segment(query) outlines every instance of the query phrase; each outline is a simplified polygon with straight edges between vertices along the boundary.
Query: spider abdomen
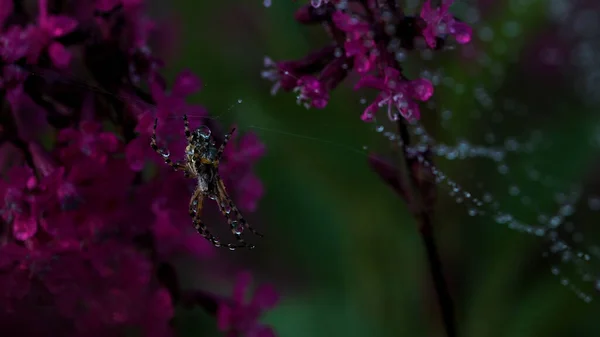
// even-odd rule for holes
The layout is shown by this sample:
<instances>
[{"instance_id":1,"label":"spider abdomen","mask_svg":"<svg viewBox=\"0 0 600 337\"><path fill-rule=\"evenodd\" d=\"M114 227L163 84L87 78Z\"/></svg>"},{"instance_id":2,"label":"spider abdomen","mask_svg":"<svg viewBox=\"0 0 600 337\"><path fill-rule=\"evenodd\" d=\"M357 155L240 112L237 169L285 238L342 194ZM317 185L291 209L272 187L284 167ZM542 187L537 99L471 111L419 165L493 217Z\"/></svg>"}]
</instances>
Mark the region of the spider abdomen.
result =
<instances>
[{"instance_id":1,"label":"spider abdomen","mask_svg":"<svg viewBox=\"0 0 600 337\"><path fill-rule=\"evenodd\" d=\"M206 176L202 175L198 176L198 189L204 194L206 194L209 190L209 186L208 181Z\"/></svg>"},{"instance_id":2,"label":"spider abdomen","mask_svg":"<svg viewBox=\"0 0 600 337\"><path fill-rule=\"evenodd\" d=\"M218 177L218 173L217 168L212 165L200 164L197 168L198 175L197 180L198 178L198 188L205 194L213 194L216 190L216 186Z\"/></svg>"}]
</instances>

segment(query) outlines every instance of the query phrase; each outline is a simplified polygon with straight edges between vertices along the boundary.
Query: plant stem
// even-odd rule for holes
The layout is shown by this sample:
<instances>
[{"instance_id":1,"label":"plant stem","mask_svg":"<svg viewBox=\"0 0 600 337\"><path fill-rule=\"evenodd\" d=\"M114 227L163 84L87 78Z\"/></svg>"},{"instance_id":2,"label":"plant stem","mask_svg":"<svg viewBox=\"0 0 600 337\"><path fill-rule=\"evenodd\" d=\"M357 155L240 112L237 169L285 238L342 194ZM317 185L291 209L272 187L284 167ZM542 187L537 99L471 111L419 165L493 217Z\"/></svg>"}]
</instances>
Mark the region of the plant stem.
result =
<instances>
[{"instance_id":1,"label":"plant stem","mask_svg":"<svg viewBox=\"0 0 600 337\"><path fill-rule=\"evenodd\" d=\"M427 259L437 296L437 300L440 307L445 330L448 337L457 337L457 332L455 318L453 301L450 294L443 272L442 265L435 238L433 234L433 229L429 217L424 217L419 222L419 231L427 252Z\"/></svg>"},{"instance_id":2,"label":"plant stem","mask_svg":"<svg viewBox=\"0 0 600 337\"><path fill-rule=\"evenodd\" d=\"M457 332L453 301L450 294L446 280L443 273L442 264L434 234L432 222L432 208L435 195L435 184L431 175L431 171L412 156L407 153L407 148L410 144L410 137L406 123L404 119L400 118L397 123L402 142L402 146L405 168L405 176L409 177L408 182L403 184L408 189L404 194L416 220L418 225L418 229L426 249L428 263L441 312L445 330L448 337L457 337ZM425 160L430 160L428 153L423 155Z\"/></svg>"}]
</instances>

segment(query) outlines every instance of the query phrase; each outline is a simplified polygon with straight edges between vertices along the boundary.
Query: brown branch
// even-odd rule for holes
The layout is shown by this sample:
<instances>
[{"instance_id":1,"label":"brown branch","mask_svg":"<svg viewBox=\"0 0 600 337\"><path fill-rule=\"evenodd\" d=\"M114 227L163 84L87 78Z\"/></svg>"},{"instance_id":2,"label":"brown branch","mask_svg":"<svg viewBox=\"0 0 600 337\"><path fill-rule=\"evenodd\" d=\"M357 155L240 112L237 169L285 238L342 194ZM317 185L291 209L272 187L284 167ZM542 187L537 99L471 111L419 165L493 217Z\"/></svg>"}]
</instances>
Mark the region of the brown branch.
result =
<instances>
[{"instance_id":1,"label":"brown branch","mask_svg":"<svg viewBox=\"0 0 600 337\"><path fill-rule=\"evenodd\" d=\"M396 169L392 164L377 156L370 156L369 161L372 168L408 205L417 222L419 233L425 247L428 263L441 312L444 328L448 337L457 337L457 332L453 301L449 291L447 283L443 273L443 268L437 244L434 235L432 220L433 208L436 192L434 177L429 167L424 165L412 155L407 154L407 148L410 143L410 135L405 121L401 118L397 124L402 143L403 159L403 165ZM422 155L425 161L431 162L431 154L427 152Z\"/></svg>"},{"instance_id":2,"label":"brown branch","mask_svg":"<svg viewBox=\"0 0 600 337\"><path fill-rule=\"evenodd\" d=\"M410 186L411 190L409 204L417 221L419 231L427 252L427 259L441 312L445 330L448 337L457 337L457 332L454 309L454 305L443 273L442 264L434 234L432 222L433 204L435 197L435 187L434 178L430 168L426 167L413 157L407 153L407 148L410 143L410 137L406 123L404 119L400 118L397 124L403 142L402 146L404 161L411 181L405 185ZM431 156L429 152L423 155L425 161L431 162Z\"/></svg>"}]
</instances>

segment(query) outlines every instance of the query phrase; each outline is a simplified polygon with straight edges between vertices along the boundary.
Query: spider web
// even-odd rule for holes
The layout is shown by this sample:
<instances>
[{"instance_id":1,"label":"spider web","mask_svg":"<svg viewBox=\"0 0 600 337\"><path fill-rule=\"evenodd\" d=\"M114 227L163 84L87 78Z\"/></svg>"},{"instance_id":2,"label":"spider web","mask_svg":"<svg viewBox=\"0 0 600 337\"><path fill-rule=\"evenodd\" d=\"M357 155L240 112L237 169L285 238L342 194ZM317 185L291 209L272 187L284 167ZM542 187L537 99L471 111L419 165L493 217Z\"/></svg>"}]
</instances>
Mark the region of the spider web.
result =
<instances>
[{"instance_id":1,"label":"spider web","mask_svg":"<svg viewBox=\"0 0 600 337\"><path fill-rule=\"evenodd\" d=\"M474 26L477 43L490 44L489 48L475 58L484 73L480 76L498 78L488 87L478 84L472 87L453 79L451 66L436 65L435 56L424 50L419 57L425 62L421 77L429 78L436 86L436 92L446 90L459 97L475 97L476 105L471 110L457 112L446 108L441 104L430 103L423 122L411 124L410 131L416 142L406 150L433 173L438 187L445 192L450 200L463 208L468 216L481 219L481 225L494 223L528 235L536 236L546 244L542 254L548 260L550 272L565 286L586 302L590 302L600 287L600 247L595 243L587 242L586 223L600 212L600 196L587 188L585 180L574 179L575 173L566 178L548 174L544 164L536 163L536 159L545 156L554 156L557 146L553 146L554 137L539 129L516 127L511 124L514 120L522 121L529 116L528 106L519 103L519 99L502 97L497 92L508 72L499 59L506 56L502 51L511 38L519 34L518 16L526 12L515 4L515 19L495 28L480 21L475 7L464 6L467 22ZM595 37L585 31L594 31L573 27L575 20L564 19L588 14L568 13L567 8L573 11L576 6L561 0L555 0L548 5L548 16L567 28L560 33L580 41L573 59L577 70L586 77L579 84L585 100L599 100L600 95L594 94L599 66L585 53L594 48ZM288 130L248 123L238 125L260 133L264 132L330 147L360 156L366 160L370 147L345 144L325 137L292 132ZM124 102L130 101L132 97L125 98L68 74L41 70L29 71L30 75L85 88L98 94L111 96ZM393 147L401 146L397 130L381 121L364 126ZM478 141L470 141L454 135L457 124L463 122L465 115L469 115L476 125L486 131L474 136ZM594 118L588 133L582 131L579 137L589 152L596 152L600 146L600 123ZM219 120L237 110L252 104L252 100L240 97L218 115L206 118ZM500 182L479 181L475 175L463 174L464 169L482 170L494 173ZM552 64L557 63L556 51L546 48L540 57L543 63ZM452 57L451 53L472 53L467 47L443 53L442 57ZM521 136L505 136L507 123L509 130L520 130ZM361 97L357 103L357 117L367 100ZM435 159L429 162L423 154L429 150ZM540 194L545 194L548 200L541 200ZM181 119L180 115L174 115L173 120ZM430 126L429 120L434 120L436 124ZM522 217L523 210L530 216Z\"/></svg>"},{"instance_id":2,"label":"spider web","mask_svg":"<svg viewBox=\"0 0 600 337\"><path fill-rule=\"evenodd\" d=\"M534 46L522 45L521 50L534 49L539 53L532 58L540 65L533 64L530 68L549 68L555 71L559 68L574 68L577 80L572 83L584 104L597 103L600 99L599 87L600 74L597 55L600 51L599 19L596 11L583 1L554 0L546 3L539 1L511 1L508 6L508 21L483 23L478 7L464 2L456 4L466 21L474 27L475 41L471 44L451 51L474 61L487 85L460 83L451 74L457 70L447 65L431 66L428 62L435 63L437 55L428 50L422 51L419 55L425 69L418 77L429 78L436 86L436 97L440 88L450 89L452 95L477 101L473 107L457 113L433 102L429 104L424 122L437 119L439 126L416 124L411 125L411 135L419 141L407 149L408 153L433 172L438 187L446 192L455 203L463 206L470 217L477 217L541 239L547 245L541 255L548 260L551 273L559 278L560 283L572 291L585 302L591 302L595 292L600 291L600 246L587 240L586 229L591 219L597 218L600 207L600 197L589 185L582 168L591 164L584 159L569 155L560 144L554 144L558 133L548 129L544 122L531 124L523 123L526 118L532 118L531 107L521 103L519 98L505 97L500 92L510 70L506 65L518 64L521 60L519 47L510 52L511 44L518 44L527 29L522 22L533 13L541 17L534 19L558 25L557 36L574 45L570 64L558 44L548 43L542 38L534 40ZM582 116L590 120L589 128L574 135L580 148L589 156L597 155L600 144L600 120L594 116ZM479 142L472 142L453 135L453 130L464 121L464 115L469 115L476 127L485 130ZM495 171L501 184L479 181L475 175L447 174L446 170L455 171L481 167L484 161L485 171ZM375 123L373 129L394 147L401 147L399 132L383 123ZM572 161L575 168L571 173L551 172L540 158L544 156L562 161ZM405 62L408 52L400 50L396 53L399 62ZM519 137L504 136L506 129L521 132ZM441 135L439 140L426 130L438 130L441 125ZM432 151L434 162L426 160L425 151ZM441 58L452 57L447 51ZM514 120L523 125L515 127ZM466 176L467 184L460 183ZM497 192L499 184L504 189ZM418 8L416 1L412 7Z\"/></svg>"},{"instance_id":3,"label":"spider web","mask_svg":"<svg viewBox=\"0 0 600 337\"><path fill-rule=\"evenodd\" d=\"M513 230L538 237L546 242L547 247L541 254L549 260L551 273L559 278L561 283L586 302L592 301L594 290L600 290L600 281L597 267L600 260L600 247L585 242L585 235L579 231L574 218L577 210L587 206L589 211L600 211L600 196L585 195L580 182L565 187L557 178L547 174L533 164L519 165L511 162L511 158L517 158L548 150L548 142L541 130L532 130L524 137L500 137L492 131L485 133L483 143L472 143L463 139L445 142L436 140L422 123L411 123L410 134L416 142L407 148L407 152L432 171L437 185L454 202L464 208L468 216L481 218L483 224L489 222L505 226ZM467 163L474 160L490 163L499 176L506 179L508 188L505 192L492 193L481 181L466 188L450 173L446 173L446 164ZM360 156L366 160L370 148L366 146L358 147L318 136L296 133L284 129L249 124L241 126L260 133L264 132L330 147ZM513 171L524 170L529 178L529 185L536 185L554 193L554 210L548 211L548 206L539 204L512 176ZM86 82L71 75L40 71L29 74L85 88L100 95L108 95L124 102L130 100ZM402 146L397 130L383 122L377 121L365 126L395 148ZM521 219L507 205L506 196L519 200L521 205L538 216L533 220ZM244 98L239 98L219 115L205 118L218 120L245 104L253 104ZM453 112L442 109L440 116L442 129L452 130ZM494 109L484 88L478 86L480 105ZM504 116L523 113L523 109L517 109L514 100L505 105ZM440 69L423 72L425 77L430 77L434 83L442 82L434 78ZM491 113L492 124L497 126L504 120ZM429 162L424 155L425 151L430 151L435 160ZM369 100L360 97L356 111ZM447 80L444 85L455 88L458 84ZM177 121L183 116L173 115L173 121ZM481 119L481 114L473 114L475 120ZM189 119L198 118L190 114ZM139 101L146 106L152 105Z\"/></svg>"}]
</instances>

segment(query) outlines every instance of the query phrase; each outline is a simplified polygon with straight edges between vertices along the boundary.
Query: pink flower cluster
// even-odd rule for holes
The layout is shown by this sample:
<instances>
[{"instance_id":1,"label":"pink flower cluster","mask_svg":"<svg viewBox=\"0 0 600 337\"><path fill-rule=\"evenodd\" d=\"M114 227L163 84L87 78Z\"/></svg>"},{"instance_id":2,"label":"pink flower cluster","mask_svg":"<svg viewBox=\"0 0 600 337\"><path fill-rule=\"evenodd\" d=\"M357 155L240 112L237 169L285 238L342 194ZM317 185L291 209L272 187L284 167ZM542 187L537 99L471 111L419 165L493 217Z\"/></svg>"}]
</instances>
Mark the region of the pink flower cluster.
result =
<instances>
[{"instance_id":1,"label":"pink flower cluster","mask_svg":"<svg viewBox=\"0 0 600 337\"><path fill-rule=\"evenodd\" d=\"M295 19L305 25L322 24L331 37L332 44L299 60L275 62L266 57L262 77L274 82L273 94L280 88L286 91L296 91L298 102L308 108L312 107L322 109L327 105L331 91L337 87L353 70L361 77L355 89L366 87L377 89L379 94L374 102L367 107L361 119L368 122L373 120L375 113L379 108L386 107L388 117L392 120L396 120L401 116L409 120L421 118L418 101L427 101L433 94L433 85L428 79L409 80L403 73L401 64L408 51L427 48L435 50L442 48L448 35L454 36L456 41L461 44L470 43L472 32L470 27L450 14L449 9L454 0L443 0L440 7L433 7L430 0L426 0L418 17L405 15L396 1L363 0L359 1L334 0L313 2L302 7L295 13Z\"/></svg>"},{"instance_id":2,"label":"pink flower cluster","mask_svg":"<svg viewBox=\"0 0 600 337\"><path fill-rule=\"evenodd\" d=\"M208 116L203 107L186 104L186 97L200 90L200 80L189 71L182 71L169 91L159 71L163 63L150 52L149 40L154 24L144 14L143 0L92 0L68 2L57 12L51 1L38 0L37 12L8 0L0 3L0 94L9 103L0 110L0 190L4 198L0 203L0 324L4 335L41 336L120 336L124 335L169 336L173 334L172 321L177 300L177 285L162 280L157 270L177 254L191 254L205 259L212 256L215 249L192 228L187 206L195 183L169 168L149 146L154 118L159 120L159 143L169 146L173 156L182 155L185 147L182 113L196 117ZM254 211L263 193L262 182L252 173L253 165L265 154L265 147L254 134L246 134L233 141L224 156L221 174L241 210ZM215 296L214 303L233 314L227 322L241 332L251 329L254 336L273 336L273 331L259 332L256 310L238 310L220 303ZM101 90L93 90L66 80L79 72L92 77ZM272 307L274 293L270 290L266 304L260 306L261 310ZM209 126L218 139L223 134L213 120ZM143 87L150 87L150 93L144 92Z\"/></svg>"},{"instance_id":3,"label":"pink flower cluster","mask_svg":"<svg viewBox=\"0 0 600 337\"><path fill-rule=\"evenodd\" d=\"M234 290L232 299L226 301L222 301L217 311L217 323L219 330L226 332L226 337L275 337L274 331L268 326L258 323L260 316L266 311L273 308L277 304L279 297L271 285L266 284L258 287L251 299L247 302L247 293L251 283L252 279L251 275L247 272L242 272L238 276Z\"/></svg>"}]
</instances>

